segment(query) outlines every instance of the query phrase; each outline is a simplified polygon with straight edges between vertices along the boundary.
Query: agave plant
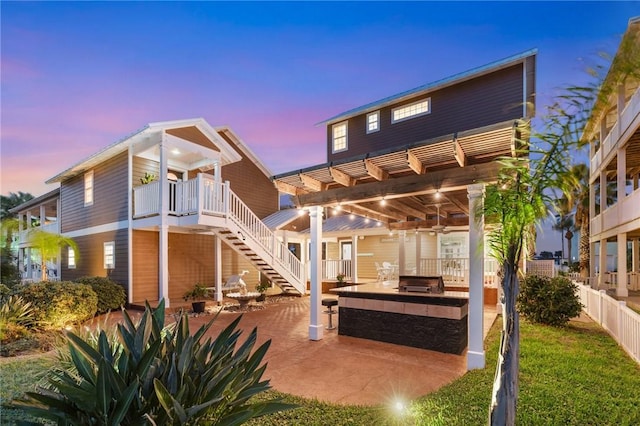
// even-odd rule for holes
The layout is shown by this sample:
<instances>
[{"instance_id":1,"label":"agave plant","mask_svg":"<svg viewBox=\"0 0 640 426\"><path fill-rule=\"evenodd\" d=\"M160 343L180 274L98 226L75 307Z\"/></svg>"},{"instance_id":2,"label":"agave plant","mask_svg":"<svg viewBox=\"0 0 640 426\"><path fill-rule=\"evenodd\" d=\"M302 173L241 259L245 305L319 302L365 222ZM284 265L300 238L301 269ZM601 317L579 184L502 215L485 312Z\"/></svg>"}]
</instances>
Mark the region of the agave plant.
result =
<instances>
[{"instance_id":1,"label":"agave plant","mask_svg":"<svg viewBox=\"0 0 640 426\"><path fill-rule=\"evenodd\" d=\"M40 387L10 404L34 416L55 421L58 425L147 424L179 425L208 423L236 425L258 416L295 407L276 400L264 402L252 402L251 397L270 388L268 380L261 380L267 364L260 366L271 341L268 341L252 352L257 336L257 329L253 329L246 340L236 349L242 331L237 329L241 316L235 320L213 339L204 337L216 317L191 334L186 313L180 313L176 323L168 327L164 327L164 302L154 310L148 306L137 324L124 310L124 323L118 325L119 343L110 342L105 331L100 331L95 347L72 332L67 337L73 369L51 371L48 378L48 388ZM121 344L121 349L112 346Z\"/></svg>"}]
</instances>

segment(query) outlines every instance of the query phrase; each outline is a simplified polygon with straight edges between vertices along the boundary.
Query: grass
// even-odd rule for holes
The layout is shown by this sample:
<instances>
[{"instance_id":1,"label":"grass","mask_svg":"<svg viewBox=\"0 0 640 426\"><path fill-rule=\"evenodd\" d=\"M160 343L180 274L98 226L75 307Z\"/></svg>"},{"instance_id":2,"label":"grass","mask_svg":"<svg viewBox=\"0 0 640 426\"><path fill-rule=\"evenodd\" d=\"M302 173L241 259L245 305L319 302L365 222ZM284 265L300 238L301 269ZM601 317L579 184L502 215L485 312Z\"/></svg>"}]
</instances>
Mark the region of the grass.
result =
<instances>
[{"instance_id":1,"label":"grass","mask_svg":"<svg viewBox=\"0 0 640 426\"><path fill-rule=\"evenodd\" d=\"M565 329L534 325L522 320L521 328L520 390L517 416L519 425L625 425L640 424L640 369L597 324L574 321ZM385 407L345 406L325 403L270 391L259 398L282 397L285 401L299 404L300 408L267 416L247 423L251 425L467 425L486 424L499 342L500 324L498 320L487 338L487 369L470 372L458 380L436 392L415 400L402 416ZM30 388L55 361L48 356L0 362L0 397L3 403ZM0 424L12 424L18 414L8 413L4 407L0 413Z\"/></svg>"}]
</instances>

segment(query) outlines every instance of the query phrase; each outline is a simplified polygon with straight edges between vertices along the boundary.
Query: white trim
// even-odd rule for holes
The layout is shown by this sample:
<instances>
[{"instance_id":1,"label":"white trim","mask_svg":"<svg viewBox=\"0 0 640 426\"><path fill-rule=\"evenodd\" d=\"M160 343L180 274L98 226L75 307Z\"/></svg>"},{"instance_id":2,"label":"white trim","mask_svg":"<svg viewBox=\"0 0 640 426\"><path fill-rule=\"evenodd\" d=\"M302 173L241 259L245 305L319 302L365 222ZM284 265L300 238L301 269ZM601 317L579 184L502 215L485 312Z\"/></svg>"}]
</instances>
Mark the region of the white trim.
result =
<instances>
[{"instance_id":1,"label":"white trim","mask_svg":"<svg viewBox=\"0 0 640 426\"><path fill-rule=\"evenodd\" d=\"M133 197L129 195L127 202L127 210L128 214L127 227L127 261L129 266L127 269L127 278L128 282L127 289L127 296L129 304L133 302L133 240L133 205L132 201ZM128 194L133 194L133 152L132 145L130 142L128 150Z\"/></svg>"},{"instance_id":2,"label":"white trim","mask_svg":"<svg viewBox=\"0 0 640 426\"><path fill-rule=\"evenodd\" d=\"M365 122L366 129L366 133L369 134L374 133L380 131L381 124L380 121L380 110L379 110L368 113L366 116L366 124ZM376 117L376 128L374 129L370 129L369 127L370 123L369 121L369 117L375 115Z\"/></svg>"},{"instance_id":3,"label":"white trim","mask_svg":"<svg viewBox=\"0 0 640 426\"><path fill-rule=\"evenodd\" d=\"M104 269L115 269L115 255L116 257L115 250L115 241L109 241L103 243L103 265ZM111 252L110 254L112 262L111 263L107 263L108 250L109 247Z\"/></svg>"},{"instance_id":4,"label":"white trim","mask_svg":"<svg viewBox=\"0 0 640 426\"><path fill-rule=\"evenodd\" d=\"M72 238L90 235L101 233L114 231L128 228L129 221L125 220L123 221L110 223L77 230L68 232L64 232L63 235L67 237Z\"/></svg>"},{"instance_id":5,"label":"white trim","mask_svg":"<svg viewBox=\"0 0 640 426\"><path fill-rule=\"evenodd\" d=\"M431 113L431 98L427 97L414 102L393 108L391 112L391 120L392 124L398 123L404 121L422 116L427 115ZM395 119L395 115L396 111L404 109L409 109L414 106L420 104L427 102L427 110L422 112L409 115L407 115L401 118Z\"/></svg>"},{"instance_id":6,"label":"white trim","mask_svg":"<svg viewBox=\"0 0 640 426\"><path fill-rule=\"evenodd\" d=\"M523 117L527 117L527 74L526 59L522 62L523 66L523 110L522 115Z\"/></svg>"},{"instance_id":7,"label":"white trim","mask_svg":"<svg viewBox=\"0 0 640 426\"><path fill-rule=\"evenodd\" d=\"M94 204L95 196L95 183L94 172L95 171L91 170L84 173L83 180L83 188L84 206L90 206ZM88 199L89 188L90 190L90 194L91 196L89 201ZM88 186L88 182L90 182L90 186Z\"/></svg>"},{"instance_id":8,"label":"white trim","mask_svg":"<svg viewBox=\"0 0 640 426\"><path fill-rule=\"evenodd\" d=\"M66 247L68 248L67 259L67 268L70 269L76 269L75 254L75 250L71 247Z\"/></svg>"},{"instance_id":9,"label":"white trim","mask_svg":"<svg viewBox=\"0 0 640 426\"><path fill-rule=\"evenodd\" d=\"M332 125L331 130L331 141L332 153L336 153L346 151L348 148L348 121L341 121L343 122L336 123ZM335 144L335 129L340 126L344 126L345 127L345 131L344 140L345 140L344 147L339 149L336 149Z\"/></svg>"}]
</instances>

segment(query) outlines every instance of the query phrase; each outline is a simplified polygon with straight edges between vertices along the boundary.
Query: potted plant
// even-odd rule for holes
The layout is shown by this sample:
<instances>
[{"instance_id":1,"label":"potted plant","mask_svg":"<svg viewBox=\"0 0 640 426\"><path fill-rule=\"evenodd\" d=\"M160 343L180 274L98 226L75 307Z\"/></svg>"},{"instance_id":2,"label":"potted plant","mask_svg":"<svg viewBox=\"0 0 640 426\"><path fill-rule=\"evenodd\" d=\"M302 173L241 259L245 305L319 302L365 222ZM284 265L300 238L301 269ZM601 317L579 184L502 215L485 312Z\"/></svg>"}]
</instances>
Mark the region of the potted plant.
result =
<instances>
[{"instance_id":1,"label":"potted plant","mask_svg":"<svg viewBox=\"0 0 640 426\"><path fill-rule=\"evenodd\" d=\"M338 287L341 287L346 285L346 282L344 281L345 275L341 273L336 276L337 282L338 283L336 283Z\"/></svg>"},{"instance_id":2,"label":"potted plant","mask_svg":"<svg viewBox=\"0 0 640 426\"><path fill-rule=\"evenodd\" d=\"M206 287L197 283L192 289L184 293L183 298L186 301L192 300L192 308L194 313L200 313L204 312L205 308L205 300L208 292Z\"/></svg>"},{"instance_id":3,"label":"potted plant","mask_svg":"<svg viewBox=\"0 0 640 426\"><path fill-rule=\"evenodd\" d=\"M259 302L264 301L266 297L265 293L270 286L270 283L266 280L264 280L257 284L255 288L260 294L260 296L256 298L256 301Z\"/></svg>"}]
</instances>

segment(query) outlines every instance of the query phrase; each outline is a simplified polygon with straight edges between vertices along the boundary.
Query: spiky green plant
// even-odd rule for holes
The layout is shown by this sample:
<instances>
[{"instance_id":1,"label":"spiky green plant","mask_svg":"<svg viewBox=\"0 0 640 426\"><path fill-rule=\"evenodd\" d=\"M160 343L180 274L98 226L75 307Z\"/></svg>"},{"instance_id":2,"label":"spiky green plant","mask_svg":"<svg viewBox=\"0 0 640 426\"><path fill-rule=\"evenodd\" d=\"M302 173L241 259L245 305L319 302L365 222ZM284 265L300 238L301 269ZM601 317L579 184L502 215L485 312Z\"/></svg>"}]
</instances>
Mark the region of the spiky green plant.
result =
<instances>
[{"instance_id":1,"label":"spiky green plant","mask_svg":"<svg viewBox=\"0 0 640 426\"><path fill-rule=\"evenodd\" d=\"M198 329L195 334L190 333L187 313L180 313L176 324L164 326L164 301L154 310L148 304L138 324L124 310L124 323L118 325L119 343L110 342L104 330L98 334L97 349L72 332L67 335L70 356L73 362L73 370L53 370L48 377L49 388L40 388L11 403L34 416L55 421L60 425L147 424L180 425L208 423L238 425L254 417L294 407L278 400L252 402L251 397L270 388L268 380L261 380L267 365L260 365L271 341L268 341L252 352L257 336L257 329L253 329L244 343L236 349L241 332L237 327L241 317L237 318L214 339L204 337L216 318ZM122 345L121 350L114 348L113 344Z\"/></svg>"}]
</instances>

